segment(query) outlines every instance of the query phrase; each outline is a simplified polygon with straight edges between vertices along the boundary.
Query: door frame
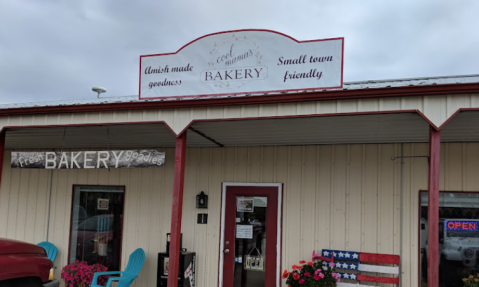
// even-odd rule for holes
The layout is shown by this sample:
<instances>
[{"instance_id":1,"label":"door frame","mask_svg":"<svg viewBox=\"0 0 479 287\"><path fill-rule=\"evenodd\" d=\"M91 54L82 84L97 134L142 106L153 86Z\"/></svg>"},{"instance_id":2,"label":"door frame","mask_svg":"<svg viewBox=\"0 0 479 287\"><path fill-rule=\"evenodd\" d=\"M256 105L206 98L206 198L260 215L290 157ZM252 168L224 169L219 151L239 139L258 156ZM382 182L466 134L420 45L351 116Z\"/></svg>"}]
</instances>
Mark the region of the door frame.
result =
<instances>
[{"instance_id":1,"label":"door frame","mask_svg":"<svg viewBox=\"0 0 479 287\"><path fill-rule=\"evenodd\" d=\"M282 195L283 183L252 183L230 182L223 182L222 185L221 213L220 239L219 260L219 275L218 279L219 287L223 287L223 272L224 256L223 249L224 251L225 223L226 190L228 186L266 187L277 187L278 192L277 221L277 235L276 240L277 244L276 253L276 270L275 274L276 282L275 286L280 287L281 283L280 279L281 277L281 254L282 246L281 242L282 226Z\"/></svg>"}]
</instances>

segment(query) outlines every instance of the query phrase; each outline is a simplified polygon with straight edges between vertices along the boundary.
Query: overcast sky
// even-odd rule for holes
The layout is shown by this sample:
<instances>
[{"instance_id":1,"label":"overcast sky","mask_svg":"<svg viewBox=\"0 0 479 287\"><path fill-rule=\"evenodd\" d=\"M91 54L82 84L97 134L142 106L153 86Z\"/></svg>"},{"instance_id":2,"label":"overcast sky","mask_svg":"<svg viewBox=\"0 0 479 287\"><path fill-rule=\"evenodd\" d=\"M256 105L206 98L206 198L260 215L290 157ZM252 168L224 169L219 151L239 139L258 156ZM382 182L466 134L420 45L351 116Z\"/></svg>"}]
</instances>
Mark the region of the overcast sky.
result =
<instances>
[{"instance_id":1,"label":"overcast sky","mask_svg":"<svg viewBox=\"0 0 479 287\"><path fill-rule=\"evenodd\" d=\"M174 52L190 41L206 34L228 30L254 28L275 30L300 40L345 37L344 72L344 82L354 81L456 75L479 74L479 1L475 0L390 0L286 0L243 0L239 1L217 0L0 0L0 104L46 101L92 99L97 96L90 88L96 86L106 87L109 91L102 97L112 97L138 95L139 55Z\"/></svg>"}]
</instances>

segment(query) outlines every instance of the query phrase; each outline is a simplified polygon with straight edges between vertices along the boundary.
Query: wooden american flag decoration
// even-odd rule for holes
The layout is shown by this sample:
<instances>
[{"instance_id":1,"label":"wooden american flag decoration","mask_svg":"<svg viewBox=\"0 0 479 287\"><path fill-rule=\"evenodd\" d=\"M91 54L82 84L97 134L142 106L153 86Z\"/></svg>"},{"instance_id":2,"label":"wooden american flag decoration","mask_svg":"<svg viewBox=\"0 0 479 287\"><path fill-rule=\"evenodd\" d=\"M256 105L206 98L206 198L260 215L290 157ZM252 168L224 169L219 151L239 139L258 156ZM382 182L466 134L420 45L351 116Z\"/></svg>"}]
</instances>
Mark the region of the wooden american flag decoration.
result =
<instances>
[{"instance_id":1,"label":"wooden american flag decoration","mask_svg":"<svg viewBox=\"0 0 479 287\"><path fill-rule=\"evenodd\" d=\"M400 257L396 255L369 253L339 250L323 249L321 255L323 256L318 255L313 252L313 260L318 259L323 261L323 264L330 264L334 263L334 267L339 278L357 281L354 283L338 282L337 287L370 286L358 284L364 281L368 282L385 283L399 285L399 271ZM364 275L360 272L369 272L394 275L394 277L387 277ZM394 266L380 266L374 264L389 264Z\"/></svg>"}]
</instances>

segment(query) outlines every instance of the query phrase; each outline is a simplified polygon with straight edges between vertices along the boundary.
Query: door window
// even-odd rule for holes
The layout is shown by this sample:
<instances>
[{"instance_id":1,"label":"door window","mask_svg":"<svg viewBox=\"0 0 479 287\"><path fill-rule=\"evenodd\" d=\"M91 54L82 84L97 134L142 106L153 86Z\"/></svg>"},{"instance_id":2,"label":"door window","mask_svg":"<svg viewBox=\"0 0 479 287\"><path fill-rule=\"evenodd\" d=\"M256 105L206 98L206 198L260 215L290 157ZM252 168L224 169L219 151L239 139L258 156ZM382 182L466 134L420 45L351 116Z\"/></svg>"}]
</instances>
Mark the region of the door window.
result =
<instances>
[{"instance_id":1,"label":"door window","mask_svg":"<svg viewBox=\"0 0 479 287\"><path fill-rule=\"evenodd\" d=\"M71 239L69 249L70 250L69 263L72 263L77 260L85 261L89 264L99 263L107 267L109 271L118 271L120 267L120 263L124 198L124 187L90 186L75 186L73 193L73 200L71 228L70 237Z\"/></svg>"}]
</instances>

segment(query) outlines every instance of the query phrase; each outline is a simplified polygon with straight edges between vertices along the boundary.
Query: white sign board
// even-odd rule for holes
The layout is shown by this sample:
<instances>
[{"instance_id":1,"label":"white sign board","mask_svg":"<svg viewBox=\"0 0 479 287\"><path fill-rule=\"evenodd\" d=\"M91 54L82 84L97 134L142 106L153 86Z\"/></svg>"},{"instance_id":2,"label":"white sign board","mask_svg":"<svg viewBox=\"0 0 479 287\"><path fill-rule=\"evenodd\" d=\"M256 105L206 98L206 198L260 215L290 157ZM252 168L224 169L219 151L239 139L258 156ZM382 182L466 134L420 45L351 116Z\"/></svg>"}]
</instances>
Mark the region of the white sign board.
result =
<instances>
[{"instance_id":1,"label":"white sign board","mask_svg":"<svg viewBox=\"0 0 479 287\"><path fill-rule=\"evenodd\" d=\"M277 32L265 30L239 30L216 33L204 36L189 43L175 53L140 56L140 99L158 99L162 98L261 93L336 88L341 88L343 84L343 50L344 38L303 41L298 41L286 35Z\"/></svg>"},{"instance_id":2,"label":"white sign board","mask_svg":"<svg viewBox=\"0 0 479 287\"><path fill-rule=\"evenodd\" d=\"M236 228L236 238L241 239L252 239L253 237L253 226L251 225L237 225Z\"/></svg>"}]
</instances>

